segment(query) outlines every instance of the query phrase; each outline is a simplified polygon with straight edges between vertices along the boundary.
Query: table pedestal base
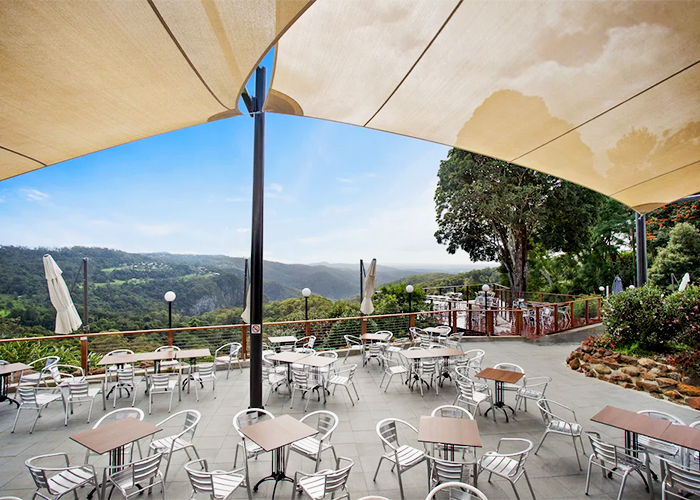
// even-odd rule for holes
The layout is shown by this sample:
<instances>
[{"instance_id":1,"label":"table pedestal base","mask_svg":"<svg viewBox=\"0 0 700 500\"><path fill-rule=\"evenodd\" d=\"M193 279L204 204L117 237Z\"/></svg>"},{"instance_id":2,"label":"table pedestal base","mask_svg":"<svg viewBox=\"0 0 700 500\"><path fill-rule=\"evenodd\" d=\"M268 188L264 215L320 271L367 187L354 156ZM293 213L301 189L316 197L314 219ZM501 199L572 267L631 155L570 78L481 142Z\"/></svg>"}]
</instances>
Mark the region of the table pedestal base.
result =
<instances>
[{"instance_id":1,"label":"table pedestal base","mask_svg":"<svg viewBox=\"0 0 700 500\"><path fill-rule=\"evenodd\" d=\"M264 482L275 480L275 485L272 494L270 498L273 499L276 491L277 485L280 481L288 481L294 483L294 479L285 475L285 458L284 447L282 448L278 448L272 451L272 470L271 474L259 480L253 488L253 492L257 492L260 485Z\"/></svg>"},{"instance_id":2,"label":"table pedestal base","mask_svg":"<svg viewBox=\"0 0 700 500\"><path fill-rule=\"evenodd\" d=\"M484 414L485 417L492 408L497 408L503 411L506 418L506 422L509 422L509 418L506 409L507 408L511 410L513 416L515 416L515 409L504 403L504 393L503 382L495 380L495 401L492 407L486 410Z\"/></svg>"}]
</instances>

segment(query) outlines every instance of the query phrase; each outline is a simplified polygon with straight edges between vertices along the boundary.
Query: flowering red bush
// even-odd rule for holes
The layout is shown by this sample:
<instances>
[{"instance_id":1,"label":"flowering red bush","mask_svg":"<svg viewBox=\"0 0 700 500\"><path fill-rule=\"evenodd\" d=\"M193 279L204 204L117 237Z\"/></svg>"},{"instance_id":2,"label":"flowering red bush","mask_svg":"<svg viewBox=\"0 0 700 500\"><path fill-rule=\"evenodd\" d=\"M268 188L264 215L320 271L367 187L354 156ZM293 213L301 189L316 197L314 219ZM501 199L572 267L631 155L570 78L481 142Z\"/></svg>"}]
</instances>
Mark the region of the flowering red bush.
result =
<instances>
[{"instance_id":1,"label":"flowering red bush","mask_svg":"<svg viewBox=\"0 0 700 500\"><path fill-rule=\"evenodd\" d=\"M615 349L615 344L611 338L609 334L603 334L596 336L589 336L586 340L582 342L582 345L590 346L598 348L611 349Z\"/></svg>"}]
</instances>

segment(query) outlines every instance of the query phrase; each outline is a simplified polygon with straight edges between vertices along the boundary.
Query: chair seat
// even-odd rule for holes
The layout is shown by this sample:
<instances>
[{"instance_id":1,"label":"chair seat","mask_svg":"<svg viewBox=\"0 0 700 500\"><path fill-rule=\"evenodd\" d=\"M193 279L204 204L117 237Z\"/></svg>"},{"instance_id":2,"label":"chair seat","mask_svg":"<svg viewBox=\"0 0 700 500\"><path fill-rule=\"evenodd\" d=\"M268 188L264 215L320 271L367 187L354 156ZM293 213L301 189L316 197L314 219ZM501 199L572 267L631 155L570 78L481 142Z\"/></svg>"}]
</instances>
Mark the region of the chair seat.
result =
<instances>
[{"instance_id":1,"label":"chair seat","mask_svg":"<svg viewBox=\"0 0 700 500\"><path fill-rule=\"evenodd\" d=\"M404 468L409 467L423 460L425 452L408 445L402 445L397 450L399 465ZM396 457L393 450L385 453L384 456L393 463Z\"/></svg>"},{"instance_id":2,"label":"chair seat","mask_svg":"<svg viewBox=\"0 0 700 500\"><path fill-rule=\"evenodd\" d=\"M508 457L496 455L490 455L487 453L482 458L480 463L482 468L490 472L496 473L498 475L510 477L516 473L518 469L518 462Z\"/></svg>"},{"instance_id":3,"label":"chair seat","mask_svg":"<svg viewBox=\"0 0 700 500\"><path fill-rule=\"evenodd\" d=\"M321 476L309 476L303 478L299 480L299 485L307 494L310 497L314 500L319 500L325 497L325 478ZM318 472L324 472L323 470Z\"/></svg>"},{"instance_id":4,"label":"chair seat","mask_svg":"<svg viewBox=\"0 0 700 500\"><path fill-rule=\"evenodd\" d=\"M47 394L37 391L36 398L37 403L41 406L41 405L45 405L62 398L63 397L60 393L56 394Z\"/></svg>"},{"instance_id":5,"label":"chair seat","mask_svg":"<svg viewBox=\"0 0 700 500\"><path fill-rule=\"evenodd\" d=\"M518 396L525 398L532 399L541 399L543 396L542 392L537 390L529 389L526 387L522 387L524 388L520 388L517 392Z\"/></svg>"},{"instance_id":6,"label":"chair seat","mask_svg":"<svg viewBox=\"0 0 700 500\"><path fill-rule=\"evenodd\" d=\"M582 426L575 422L567 422L559 420L552 420L548 425L548 429L552 432L568 435L576 436L580 436L582 431Z\"/></svg>"},{"instance_id":7,"label":"chair seat","mask_svg":"<svg viewBox=\"0 0 700 500\"><path fill-rule=\"evenodd\" d=\"M680 454L680 447L673 444L639 435L638 440L639 448L654 455L673 456Z\"/></svg>"},{"instance_id":8,"label":"chair seat","mask_svg":"<svg viewBox=\"0 0 700 500\"><path fill-rule=\"evenodd\" d=\"M81 467L79 468L73 468L69 470L63 471L55 475L48 479L50 489L61 495L79 486L87 483L94 478L93 471L86 467Z\"/></svg>"},{"instance_id":9,"label":"chair seat","mask_svg":"<svg viewBox=\"0 0 700 500\"><path fill-rule=\"evenodd\" d=\"M387 372L391 375L407 373L407 368L403 366L392 366L388 368L387 367Z\"/></svg>"},{"instance_id":10,"label":"chair seat","mask_svg":"<svg viewBox=\"0 0 700 500\"><path fill-rule=\"evenodd\" d=\"M313 437L306 437L291 444L291 446L294 450L306 455L315 457L319 450L320 441ZM329 449L332 445L329 443L323 443L321 450L322 451Z\"/></svg>"},{"instance_id":11,"label":"chair seat","mask_svg":"<svg viewBox=\"0 0 700 500\"><path fill-rule=\"evenodd\" d=\"M245 443L246 452L250 458L260 453L264 452L263 448L255 443L251 439L247 439L239 443L239 446Z\"/></svg>"},{"instance_id":12,"label":"chair seat","mask_svg":"<svg viewBox=\"0 0 700 500\"><path fill-rule=\"evenodd\" d=\"M188 442L181 438L177 438L174 436L170 436L168 437L162 438L154 441L150 443L150 447L157 452L162 452L166 454L170 452L172 446L172 451L175 452L192 445ZM173 447L173 441L175 442Z\"/></svg>"},{"instance_id":13,"label":"chair seat","mask_svg":"<svg viewBox=\"0 0 700 500\"><path fill-rule=\"evenodd\" d=\"M347 376L335 375L328 380L328 384L348 385L350 379Z\"/></svg>"},{"instance_id":14,"label":"chair seat","mask_svg":"<svg viewBox=\"0 0 700 500\"><path fill-rule=\"evenodd\" d=\"M216 470L212 472L212 481L214 490L213 495L215 499L224 499L229 495L245 481L244 476L237 474L232 474L226 471Z\"/></svg>"},{"instance_id":15,"label":"chair seat","mask_svg":"<svg viewBox=\"0 0 700 500\"><path fill-rule=\"evenodd\" d=\"M127 491L134 488L135 486L133 479L133 473L131 469L121 470L110 475L110 481L114 483L117 487L123 491Z\"/></svg>"},{"instance_id":16,"label":"chair seat","mask_svg":"<svg viewBox=\"0 0 700 500\"><path fill-rule=\"evenodd\" d=\"M229 355L224 355L226 356L219 356L215 358L215 361L217 362L224 363L228 363L237 358L235 358Z\"/></svg>"}]
</instances>

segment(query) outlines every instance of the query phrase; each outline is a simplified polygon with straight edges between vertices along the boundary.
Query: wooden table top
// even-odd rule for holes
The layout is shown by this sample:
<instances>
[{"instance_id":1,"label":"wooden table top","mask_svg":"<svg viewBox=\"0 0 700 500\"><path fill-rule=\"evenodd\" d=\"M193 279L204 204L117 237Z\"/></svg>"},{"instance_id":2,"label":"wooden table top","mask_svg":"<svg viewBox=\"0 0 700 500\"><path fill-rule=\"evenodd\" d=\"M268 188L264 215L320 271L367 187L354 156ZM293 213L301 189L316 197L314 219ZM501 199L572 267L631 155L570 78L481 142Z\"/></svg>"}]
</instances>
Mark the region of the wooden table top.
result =
<instances>
[{"instance_id":1,"label":"wooden table top","mask_svg":"<svg viewBox=\"0 0 700 500\"><path fill-rule=\"evenodd\" d=\"M286 414L279 417L240 428L240 432L267 451L270 451L285 446L301 439L317 434L317 430L294 418Z\"/></svg>"},{"instance_id":2,"label":"wooden table top","mask_svg":"<svg viewBox=\"0 0 700 500\"><path fill-rule=\"evenodd\" d=\"M338 360L330 357L314 355L309 355L309 356L298 361L299 364L304 365L315 367L322 367L329 366Z\"/></svg>"},{"instance_id":3,"label":"wooden table top","mask_svg":"<svg viewBox=\"0 0 700 500\"><path fill-rule=\"evenodd\" d=\"M11 363L6 365L0 365L0 376L11 374L18 371L29 370L33 368L27 364L21 363Z\"/></svg>"},{"instance_id":4,"label":"wooden table top","mask_svg":"<svg viewBox=\"0 0 700 500\"><path fill-rule=\"evenodd\" d=\"M366 333L361 336L362 341L366 341L368 340L373 341L387 341L389 340L387 334L367 333Z\"/></svg>"},{"instance_id":5,"label":"wooden table top","mask_svg":"<svg viewBox=\"0 0 700 500\"><path fill-rule=\"evenodd\" d=\"M524 375L523 373L506 370L491 368L485 368L475 376L484 379L488 379L493 380L498 382L511 383L515 383L521 379Z\"/></svg>"},{"instance_id":6,"label":"wooden table top","mask_svg":"<svg viewBox=\"0 0 700 500\"><path fill-rule=\"evenodd\" d=\"M69 438L98 454L102 454L143 438L156 433L162 429L148 422L145 422L132 417L126 417L74 435Z\"/></svg>"},{"instance_id":7,"label":"wooden table top","mask_svg":"<svg viewBox=\"0 0 700 500\"><path fill-rule=\"evenodd\" d=\"M267 356L267 359L270 360L289 363L294 363L298 362L304 358L314 356L309 354L288 351L286 352L282 352Z\"/></svg>"},{"instance_id":8,"label":"wooden table top","mask_svg":"<svg viewBox=\"0 0 700 500\"><path fill-rule=\"evenodd\" d=\"M298 340L296 337L292 336L278 336L276 337L267 337L267 340L271 343L275 344L288 343L293 343L297 341Z\"/></svg>"},{"instance_id":9,"label":"wooden table top","mask_svg":"<svg viewBox=\"0 0 700 500\"><path fill-rule=\"evenodd\" d=\"M430 417L422 416L420 421L419 428L418 441L453 445L482 447L477 422L474 420L463 418L454 418Z\"/></svg>"},{"instance_id":10,"label":"wooden table top","mask_svg":"<svg viewBox=\"0 0 700 500\"><path fill-rule=\"evenodd\" d=\"M409 359L417 359L441 357L445 357L460 356L464 355L464 352L458 349L452 348L434 348L432 349L414 349L401 351L402 355Z\"/></svg>"},{"instance_id":11,"label":"wooden table top","mask_svg":"<svg viewBox=\"0 0 700 500\"><path fill-rule=\"evenodd\" d=\"M665 420L614 407L608 405L590 419L593 421L652 438L664 441L684 447L700 451L700 429L677 425Z\"/></svg>"},{"instance_id":12,"label":"wooden table top","mask_svg":"<svg viewBox=\"0 0 700 500\"><path fill-rule=\"evenodd\" d=\"M176 359L184 359L210 356L212 352L207 348L200 349L176 350L165 349L158 352L146 352L131 354L124 354L105 356L97 363L101 366L108 365L129 364L144 361L156 361Z\"/></svg>"}]
</instances>

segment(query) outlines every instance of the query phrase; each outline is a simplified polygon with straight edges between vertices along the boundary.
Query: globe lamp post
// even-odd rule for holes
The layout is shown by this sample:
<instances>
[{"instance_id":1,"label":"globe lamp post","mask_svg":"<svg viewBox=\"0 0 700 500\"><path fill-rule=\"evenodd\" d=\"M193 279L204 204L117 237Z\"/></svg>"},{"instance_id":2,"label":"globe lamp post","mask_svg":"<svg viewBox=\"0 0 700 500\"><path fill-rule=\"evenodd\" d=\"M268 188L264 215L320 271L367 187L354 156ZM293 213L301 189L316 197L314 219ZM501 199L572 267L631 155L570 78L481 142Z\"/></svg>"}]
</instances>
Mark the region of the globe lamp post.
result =
<instances>
[{"instance_id":1,"label":"globe lamp post","mask_svg":"<svg viewBox=\"0 0 700 500\"><path fill-rule=\"evenodd\" d=\"M302 294L305 300L305 320L308 321L308 300L311 294L311 290L309 288L305 288L302 290Z\"/></svg>"},{"instance_id":2,"label":"globe lamp post","mask_svg":"<svg viewBox=\"0 0 700 500\"><path fill-rule=\"evenodd\" d=\"M164 294L164 299L168 304L168 324L170 330L168 336L168 345L171 346L173 345L172 319L172 302L176 299L176 295L173 291L169 291Z\"/></svg>"}]
</instances>

